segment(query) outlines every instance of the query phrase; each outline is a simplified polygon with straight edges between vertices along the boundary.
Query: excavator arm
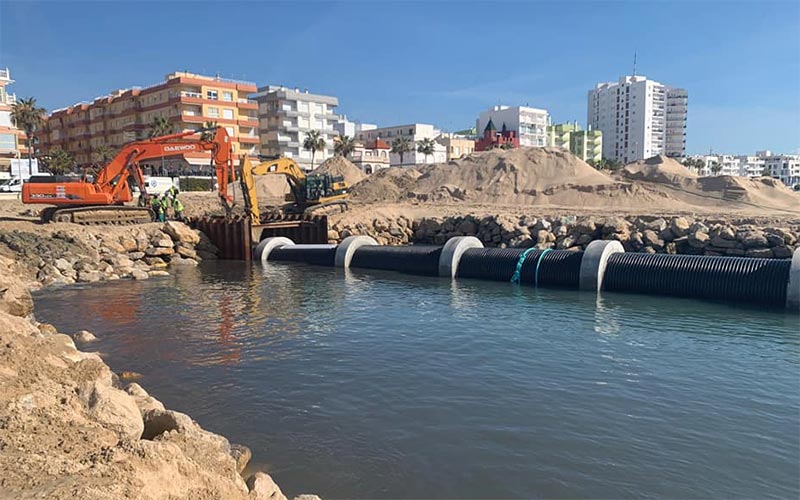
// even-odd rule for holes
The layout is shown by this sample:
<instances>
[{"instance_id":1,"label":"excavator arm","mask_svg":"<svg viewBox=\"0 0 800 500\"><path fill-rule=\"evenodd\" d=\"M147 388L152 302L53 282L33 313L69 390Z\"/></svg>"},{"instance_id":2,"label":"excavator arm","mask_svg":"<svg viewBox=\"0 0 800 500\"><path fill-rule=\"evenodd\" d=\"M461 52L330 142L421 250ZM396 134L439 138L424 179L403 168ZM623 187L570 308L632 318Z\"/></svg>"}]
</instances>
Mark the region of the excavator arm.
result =
<instances>
[{"instance_id":1,"label":"excavator arm","mask_svg":"<svg viewBox=\"0 0 800 500\"><path fill-rule=\"evenodd\" d=\"M283 157L253 165L246 155L241 162L241 182L245 203L245 209L253 221L260 221L260 212L257 195L255 176L271 174L281 174L285 175L295 202L302 203L306 196L305 188L306 180L306 175L293 160Z\"/></svg>"}]
</instances>

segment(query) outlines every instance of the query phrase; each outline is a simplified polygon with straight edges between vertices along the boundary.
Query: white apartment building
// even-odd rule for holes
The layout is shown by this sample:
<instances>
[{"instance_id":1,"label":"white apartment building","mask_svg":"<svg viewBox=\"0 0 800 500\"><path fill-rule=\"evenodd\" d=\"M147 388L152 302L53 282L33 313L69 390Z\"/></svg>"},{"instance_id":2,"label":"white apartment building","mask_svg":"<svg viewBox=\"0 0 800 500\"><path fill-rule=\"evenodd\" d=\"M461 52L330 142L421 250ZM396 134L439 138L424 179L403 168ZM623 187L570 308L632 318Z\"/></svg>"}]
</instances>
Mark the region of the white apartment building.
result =
<instances>
[{"instance_id":1,"label":"white apartment building","mask_svg":"<svg viewBox=\"0 0 800 500\"><path fill-rule=\"evenodd\" d=\"M476 122L476 129L481 135L490 118L499 131L504 123L508 130L516 131L520 141L520 146L527 147L543 147L547 145L547 127L549 123L549 115L546 110L522 106L513 107L500 105L481 112Z\"/></svg>"},{"instance_id":2,"label":"white apartment building","mask_svg":"<svg viewBox=\"0 0 800 500\"><path fill-rule=\"evenodd\" d=\"M743 155L739 156L727 155L694 155L689 158L702 160L706 165L697 173L701 176L727 175L749 177L762 177L765 173L774 178L779 179L788 186L793 187L800 184L800 155L773 154L770 150L756 152L756 155ZM714 171L715 164L721 167L715 175Z\"/></svg>"},{"instance_id":3,"label":"white apartment building","mask_svg":"<svg viewBox=\"0 0 800 500\"><path fill-rule=\"evenodd\" d=\"M600 83L588 93L587 123L592 128L603 132L603 157L624 163L628 163L662 154L671 157L683 157L685 153L685 143L688 96L687 90L668 86L641 76L626 76L620 78L618 82Z\"/></svg>"},{"instance_id":4,"label":"white apartment building","mask_svg":"<svg viewBox=\"0 0 800 500\"><path fill-rule=\"evenodd\" d=\"M770 155L764 157L765 167L769 169L771 177L779 179L785 184L790 187L794 187L800 185L800 155Z\"/></svg>"},{"instance_id":5,"label":"white apartment building","mask_svg":"<svg viewBox=\"0 0 800 500\"><path fill-rule=\"evenodd\" d=\"M334 137L338 136L334 125L340 120L333 110L339 105L336 97L309 93L307 90L301 91L297 88L292 89L281 86L268 86L259 88L257 93L250 97L258 102L260 149L262 156L284 156L294 159L302 169L310 170L312 166L312 152L303 148L303 143L308 133L313 130L319 131L326 144L324 150L317 151L313 158L314 168L334 154Z\"/></svg>"},{"instance_id":6,"label":"white apartment building","mask_svg":"<svg viewBox=\"0 0 800 500\"><path fill-rule=\"evenodd\" d=\"M742 172L742 164L740 158L732 155L694 155L689 157L696 160L698 159L703 161L705 165L697 174L704 177L713 176L739 176L744 175ZM715 174L715 167L719 167Z\"/></svg>"},{"instance_id":7,"label":"white apartment building","mask_svg":"<svg viewBox=\"0 0 800 500\"><path fill-rule=\"evenodd\" d=\"M356 133L356 139L363 143L369 142L377 139L381 139L391 146L394 140L402 137L408 140L412 150L404 154L402 163L399 154L390 153L391 166L404 166L431 163L442 163L447 161L447 150L445 146L435 142L434 154L426 156L417 152L418 142L426 138L435 140L441 134L440 130L429 124L414 123L412 124L388 127L384 127L361 131Z\"/></svg>"},{"instance_id":8,"label":"white apartment building","mask_svg":"<svg viewBox=\"0 0 800 500\"><path fill-rule=\"evenodd\" d=\"M363 123L355 122L348 120L346 115L342 115L334 124L334 128L339 136L348 136L352 138L355 138L358 132L373 130L377 128L376 124Z\"/></svg>"}]
</instances>

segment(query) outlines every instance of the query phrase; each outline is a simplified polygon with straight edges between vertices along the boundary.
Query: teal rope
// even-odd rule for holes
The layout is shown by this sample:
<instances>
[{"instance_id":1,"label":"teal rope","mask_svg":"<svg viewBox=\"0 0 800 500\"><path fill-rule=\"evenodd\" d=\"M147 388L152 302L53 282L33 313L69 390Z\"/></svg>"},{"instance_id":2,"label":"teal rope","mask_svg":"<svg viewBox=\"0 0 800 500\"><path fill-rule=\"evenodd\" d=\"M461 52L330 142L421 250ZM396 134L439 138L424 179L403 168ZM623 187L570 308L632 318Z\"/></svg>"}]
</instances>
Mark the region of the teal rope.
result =
<instances>
[{"instance_id":1,"label":"teal rope","mask_svg":"<svg viewBox=\"0 0 800 500\"><path fill-rule=\"evenodd\" d=\"M537 263L535 271L535 288L538 288L538 281L539 271L540 265L545 255L553 249L548 248L543 251L540 255L537 261Z\"/></svg>"},{"instance_id":2,"label":"teal rope","mask_svg":"<svg viewBox=\"0 0 800 500\"><path fill-rule=\"evenodd\" d=\"M510 281L513 283L520 284L520 276L523 264L525 259L529 253L536 249L533 247L527 249L521 254L519 258L516 266L515 271L512 276Z\"/></svg>"}]
</instances>

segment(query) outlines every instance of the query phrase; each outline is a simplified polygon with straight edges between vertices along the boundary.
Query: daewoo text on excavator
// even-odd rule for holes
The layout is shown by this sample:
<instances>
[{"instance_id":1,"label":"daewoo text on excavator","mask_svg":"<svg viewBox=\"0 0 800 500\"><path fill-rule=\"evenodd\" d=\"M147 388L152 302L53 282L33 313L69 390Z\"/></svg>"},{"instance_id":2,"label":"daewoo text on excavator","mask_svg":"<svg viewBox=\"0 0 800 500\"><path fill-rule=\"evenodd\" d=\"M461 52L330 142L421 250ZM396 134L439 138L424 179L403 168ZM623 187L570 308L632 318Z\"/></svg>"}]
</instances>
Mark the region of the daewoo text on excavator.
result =
<instances>
[{"instance_id":1,"label":"daewoo text on excavator","mask_svg":"<svg viewBox=\"0 0 800 500\"><path fill-rule=\"evenodd\" d=\"M346 199L349 195L349 187L342 177L325 174L306 175L293 159L283 157L272 159L253 165L246 155L242 160L240 178L246 212L256 224L262 220L257 195L255 177L261 175L280 174L286 177L290 190L286 197L286 201L291 203L282 208L284 213L293 213L297 214L310 213L330 207L336 206L343 210L347 209Z\"/></svg>"},{"instance_id":2,"label":"daewoo text on excavator","mask_svg":"<svg viewBox=\"0 0 800 500\"><path fill-rule=\"evenodd\" d=\"M139 223L152 221L151 208L123 205L133 200L130 183L134 183L146 197L146 188L142 171L139 165L140 161L193 152L211 152L212 162L215 167L220 199L227 212L232 208L232 198L227 193L228 182L235 180L231 140L223 126L157 137L147 140L133 142L125 145L110 162L97 173L92 182L83 179L64 176L49 176L33 177L23 185L22 196L23 203L55 205L44 209L41 215L43 221L72 222L83 224L110 223ZM214 132L213 138L209 139L189 137L206 132Z\"/></svg>"}]
</instances>

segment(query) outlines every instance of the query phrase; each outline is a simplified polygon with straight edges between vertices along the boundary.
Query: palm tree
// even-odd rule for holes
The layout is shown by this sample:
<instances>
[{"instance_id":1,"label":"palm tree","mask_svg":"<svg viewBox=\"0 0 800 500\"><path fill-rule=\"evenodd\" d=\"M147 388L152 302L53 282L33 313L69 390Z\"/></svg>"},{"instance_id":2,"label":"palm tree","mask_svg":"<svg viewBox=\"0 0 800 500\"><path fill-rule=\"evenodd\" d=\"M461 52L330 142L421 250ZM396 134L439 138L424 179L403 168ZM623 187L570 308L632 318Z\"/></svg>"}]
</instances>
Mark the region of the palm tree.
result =
<instances>
[{"instance_id":1,"label":"palm tree","mask_svg":"<svg viewBox=\"0 0 800 500\"><path fill-rule=\"evenodd\" d=\"M172 125L166 117L160 116L156 116L151 124L151 128L149 136L152 138L167 135L171 133L173 128Z\"/></svg>"},{"instance_id":2,"label":"palm tree","mask_svg":"<svg viewBox=\"0 0 800 500\"><path fill-rule=\"evenodd\" d=\"M427 159L429 155L433 155L435 150L435 143L432 139L428 138L424 138L417 143L417 152L422 153L425 157L426 162L427 164Z\"/></svg>"},{"instance_id":3,"label":"palm tree","mask_svg":"<svg viewBox=\"0 0 800 500\"><path fill-rule=\"evenodd\" d=\"M411 152L412 150L411 144L408 139L404 137L401 137L394 140L391 145L391 153L398 154L400 158L400 165L403 165L404 157L405 153Z\"/></svg>"},{"instance_id":4,"label":"palm tree","mask_svg":"<svg viewBox=\"0 0 800 500\"><path fill-rule=\"evenodd\" d=\"M48 155L42 158L44 165L51 174L55 175L62 175L71 169L74 165L74 160L71 154L59 148L57 148L49 153Z\"/></svg>"},{"instance_id":5,"label":"palm tree","mask_svg":"<svg viewBox=\"0 0 800 500\"><path fill-rule=\"evenodd\" d=\"M713 175L717 175L721 172L722 168L722 165L715 161L711 165L710 169Z\"/></svg>"},{"instance_id":6,"label":"palm tree","mask_svg":"<svg viewBox=\"0 0 800 500\"><path fill-rule=\"evenodd\" d=\"M324 149L326 145L325 139L321 136L320 131L312 130L307 133L303 143L303 148L306 150L311 151L312 155L311 167L312 171L314 167L314 161L316 152Z\"/></svg>"},{"instance_id":7,"label":"palm tree","mask_svg":"<svg viewBox=\"0 0 800 500\"><path fill-rule=\"evenodd\" d=\"M12 109L10 117L15 126L25 132L28 152L29 167L28 174L32 175L32 166L33 150L32 146L35 132L43 124L43 117L46 112L46 110L37 106L35 98L30 97L28 98L19 100L12 105Z\"/></svg>"},{"instance_id":8,"label":"palm tree","mask_svg":"<svg viewBox=\"0 0 800 500\"><path fill-rule=\"evenodd\" d=\"M116 156L116 151L108 146L105 145L101 145L94 150L93 155L95 162L102 167L112 160Z\"/></svg>"},{"instance_id":9,"label":"palm tree","mask_svg":"<svg viewBox=\"0 0 800 500\"><path fill-rule=\"evenodd\" d=\"M204 141L209 142L213 141L216 130L218 126L218 123L214 121L208 121L204 123L204 127L205 131L201 133L201 140Z\"/></svg>"},{"instance_id":10,"label":"palm tree","mask_svg":"<svg viewBox=\"0 0 800 500\"><path fill-rule=\"evenodd\" d=\"M334 146L334 150L335 154L342 156L346 158L354 151L355 147L355 143L354 139L346 135L339 137Z\"/></svg>"}]
</instances>

